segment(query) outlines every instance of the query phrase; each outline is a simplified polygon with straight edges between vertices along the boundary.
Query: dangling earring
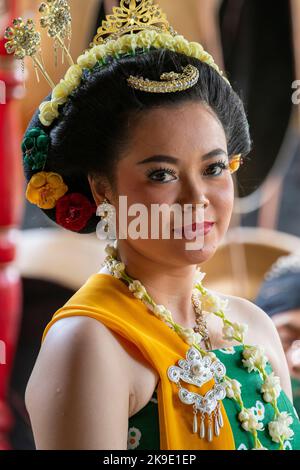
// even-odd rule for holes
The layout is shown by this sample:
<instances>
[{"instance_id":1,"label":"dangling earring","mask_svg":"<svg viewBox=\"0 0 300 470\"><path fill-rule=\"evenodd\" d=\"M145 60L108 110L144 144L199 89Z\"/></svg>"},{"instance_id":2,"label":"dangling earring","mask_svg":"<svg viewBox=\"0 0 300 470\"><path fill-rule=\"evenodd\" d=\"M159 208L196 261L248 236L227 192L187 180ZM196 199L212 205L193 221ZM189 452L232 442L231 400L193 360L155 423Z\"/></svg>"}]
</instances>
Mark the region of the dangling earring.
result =
<instances>
[{"instance_id":1,"label":"dangling earring","mask_svg":"<svg viewBox=\"0 0 300 470\"><path fill-rule=\"evenodd\" d=\"M97 207L96 215L101 217L100 221L97 225L96 231L97 237L101 239L105 239L109 238L116 239L116 230L115 209L113 205L109 203L106 197L103 202Z\"/></svg>"}]
</instances>

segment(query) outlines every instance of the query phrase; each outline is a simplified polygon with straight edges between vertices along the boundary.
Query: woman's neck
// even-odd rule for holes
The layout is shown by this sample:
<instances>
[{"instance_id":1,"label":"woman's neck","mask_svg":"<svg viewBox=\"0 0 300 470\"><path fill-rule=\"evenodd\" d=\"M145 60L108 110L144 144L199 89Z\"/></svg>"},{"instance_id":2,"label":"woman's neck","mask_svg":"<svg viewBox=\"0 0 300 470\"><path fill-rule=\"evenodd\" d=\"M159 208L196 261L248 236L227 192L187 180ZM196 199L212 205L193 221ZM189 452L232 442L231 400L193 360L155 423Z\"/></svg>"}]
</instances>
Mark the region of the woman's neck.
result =
<instances>
[{"instance_id":1,"label":"woman's neck","mask_svg":"<svg viewBox=\"0 0 300 470\"><path fill-rule=\"evenodd\" d=\"M195 314L191 299L194 278L196 271L196 265L174 267L161 263L159 264L152 259L148 259L131 248L127 243L123 243L118 241L118 258L125 264L127 274L131 277L140 281L145 287L149 294L157 304L162 304L171 311L174 321L186 327L191 327L195 326ZM106 272L104 269L99 272Z\"/></svg>"}]
</instances>

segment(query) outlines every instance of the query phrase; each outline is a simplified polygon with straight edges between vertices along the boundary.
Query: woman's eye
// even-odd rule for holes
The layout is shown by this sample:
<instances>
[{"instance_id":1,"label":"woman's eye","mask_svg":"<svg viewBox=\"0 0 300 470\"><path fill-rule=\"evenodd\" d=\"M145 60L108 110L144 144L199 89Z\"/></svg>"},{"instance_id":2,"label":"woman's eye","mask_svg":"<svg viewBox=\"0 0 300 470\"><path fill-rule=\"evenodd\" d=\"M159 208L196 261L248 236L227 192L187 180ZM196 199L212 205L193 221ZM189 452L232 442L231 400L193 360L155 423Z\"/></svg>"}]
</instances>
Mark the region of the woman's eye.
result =
<instances>
[{"instance_id":1,"label":"woman's eye","mask_svg":"<svg viewBox=\"0 0 300 470\"><path fill-rule=\"evenodd\" d=\"M204 173L204 175L206 175L208 170L208 176L218 176L222 174L224 170L229 168L229 165L224 161L219 161L215 163L210 165ZM217 172L214 171L217 170Z\"/></svg>"},{"instance_id":2,"label":"woman's eye","mask_svg":"<svg viewBox=\"0 0 300 470\"><path fill-rule=\"evenodd\" d=\"M147 173L147 177L156 182L163 183L167 183L176 180L177 176L175 170L170 168L160 168L158 169L150 169ZM219 161L215 163L208 166L204 173L205 176L220 176L223 172L223 170L228 169L229 165L224 161Z\"/></svg>"},{"instance_id":3,"label":"woman's eye","mask_svg":"<svg viewBox=\"0 0 300 470\"><path fill-rule=\"evenodd\" d=\"M158 169L151 169L147 172L147 176L153 181L164 183L174 180L176 176L176 171L170 168L162 168Z\"/></svg>"}]
</instances>

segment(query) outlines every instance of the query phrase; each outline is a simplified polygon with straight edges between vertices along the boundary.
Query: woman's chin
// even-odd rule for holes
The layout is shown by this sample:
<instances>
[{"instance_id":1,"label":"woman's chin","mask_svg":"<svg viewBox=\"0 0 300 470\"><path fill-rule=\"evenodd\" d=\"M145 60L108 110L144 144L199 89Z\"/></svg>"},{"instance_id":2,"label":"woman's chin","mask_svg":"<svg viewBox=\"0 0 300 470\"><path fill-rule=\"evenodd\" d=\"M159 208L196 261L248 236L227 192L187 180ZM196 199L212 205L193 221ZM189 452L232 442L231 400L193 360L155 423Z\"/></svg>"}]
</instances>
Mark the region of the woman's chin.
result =
<instances>
[{"instance_id":1,"label":"woman's chin","mask_svg":"<svg viewBox=\"0 0 300 470\"><path fill-rule=\"evenodd\" d=\"M216 251L216 246L208 245L203 245L205 246L198 250L186 250L184 255L186 260L187 260L192 264L201 264L207 261L212 258Z\"/></svg>"},{"instance_id":2,"label":"woman's chin","mask_svg":"<svg viewBox=\"0 0 300 470\"><path fill-rule=\"evenodd\" d=\"M173 240L173 246L172 250L173 254L176 253L176 259L181 258L184 262L184 263L188 262L190 264L199 264L203 263L212 258L216 251L219 243L213 241L209 241L205 239L202 242L193 240L181 239L183 240ZM174 241L176 242L174 245Z\"/></svg>"},{"instance_id":3,"label":"woman's chin","mask_svg":"<svg viewBox=\"0 0 300 470\"><path fill-rule=\"evenodd\" d=\"M216 236L205 236L203 241L194 239L190 240L186 238L178 239L155 239L138 241L140 240L133 240L129 243L139 252L144 253L145 257L149 256L152 261L157 260L158 263L160 259L164 262L171 263L171 265L182 266L193 264L201 264L212 258L216 251L218 246L218 240Z\"/></svg>"}]
</instances>

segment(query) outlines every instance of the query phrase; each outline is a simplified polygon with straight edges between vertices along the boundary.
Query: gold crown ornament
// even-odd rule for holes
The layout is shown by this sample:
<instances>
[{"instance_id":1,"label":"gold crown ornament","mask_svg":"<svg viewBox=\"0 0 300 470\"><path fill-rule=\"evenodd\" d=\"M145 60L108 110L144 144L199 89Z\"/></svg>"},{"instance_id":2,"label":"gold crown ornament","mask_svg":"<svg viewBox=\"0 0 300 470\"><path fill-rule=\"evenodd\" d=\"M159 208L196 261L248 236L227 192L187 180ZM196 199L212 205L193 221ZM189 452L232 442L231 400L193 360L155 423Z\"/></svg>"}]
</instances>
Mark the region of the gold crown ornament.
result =
<instances>
[{"instance_id":1,"label":"gold crown ornament","mask_svg":"<svg viewBox=\"0 0 300 470\"><path fill-rule=\"evenodd\" d=\"M62 80L55 86L44 66L43 61L35 57L40 51L40 33L36 31L33 20L28 20L26 25L21 18L14 20L13 27L7 28L5 36L8 40L5 46L8 53L14 53L16 58L23 60L25 56L31 57L34 62L36 69L39 68L52 89L51 101L41 103L39 118L41 123L45 126L50 126L59 115L58 107L62 105L67 101L70 94L80 85L84 69L92 70L96 64L105 65L107 56L111 56L117 59L124 54L135 55L137 49L141 49L146 52L152 47L158 49L164 48L182 53L206 63L217 71L227 83L229 83L214 61L211 55L207 53L198 42L190 42L176 32L169 23L166 16L153 0L120 0L120 7L113 7L113 14L107 16L98 29L93 41L74 63L70 54L63 41L66 36L70 39L71 33L71 17L70 8L67 0L48 0L40 6L39 10L43 15L40 21L41 27L47 29L48 35L55 40L55 49L59 45L67 56L70 66ZM153 81L146 78L130 76L127 80L128 85L139 90L150 92L177 92L193 86L197 82L198 70L192 64L182 69L182 73L167 72L160 77L163 82Z\"/></svg>"},{"instance_id":2,"label":"gold crown ornament","mask_svg":"<svg viewBox=\"0 0 300 470\"><path fill-rule=\"evenodd\" d=\"M151 0L142 1L138 0L120 0L120 7L113 7L113 15L106 15L106 20L102 22L102 25L98 28L97 33L90 45L92 48L94 44L103 44L111 40L116 40L122 35L130 32L150 29L159 32L168 32L175 36L177 33L170 25L166 17L166 14Z\"/></svg>"}]
</instances>

